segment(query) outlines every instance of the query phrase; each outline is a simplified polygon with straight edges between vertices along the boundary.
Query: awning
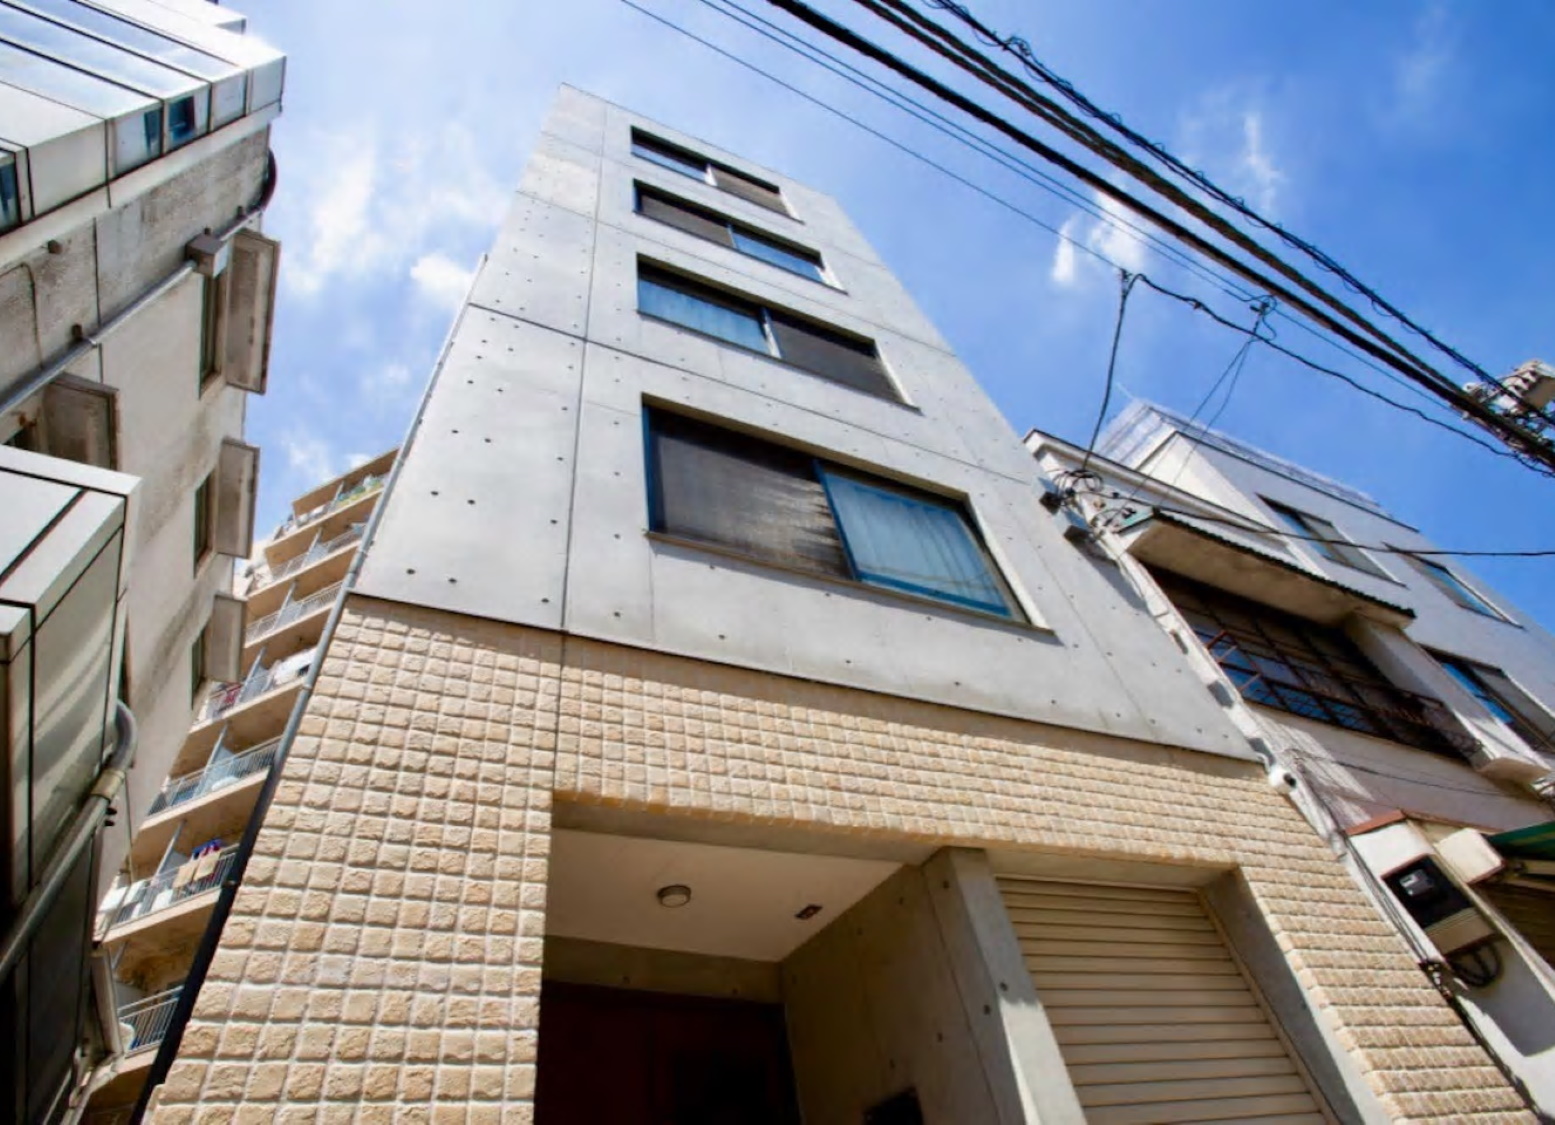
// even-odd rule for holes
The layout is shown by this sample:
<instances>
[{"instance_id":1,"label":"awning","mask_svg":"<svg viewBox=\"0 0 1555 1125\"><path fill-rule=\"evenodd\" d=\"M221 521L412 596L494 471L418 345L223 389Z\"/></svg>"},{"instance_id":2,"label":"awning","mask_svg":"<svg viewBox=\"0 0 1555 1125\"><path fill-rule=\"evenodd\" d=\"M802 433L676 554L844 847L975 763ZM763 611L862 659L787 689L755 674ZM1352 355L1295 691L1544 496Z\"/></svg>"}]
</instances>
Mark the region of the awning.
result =
<instances>
[{"instance_id":1,"label":"awning","mask_svg":"<svg viewBox=\"0 0 1555 1125\"><path fill-rule=\"evenodd\" d=\"M1545 823L1508 831L1486 837L1488 841L1501 854L1509 858L1555 862L1555 820Z\"/></svg>"},{"instance_id":2,"label":"awning","mask_svg":"<svg viewBox=\"0 0 1555 1125\"><path fill-rule=\"evenodd\" d=\"M1158 510L1143 514L1119 529L1118 536L1123 546L1139 561L1323 624L1336 625L1354 613L1400 627L1408 625L1415 617L1414 612L1303 568L1286 559L1172 513Z\"/></svg>"}]
</instances>

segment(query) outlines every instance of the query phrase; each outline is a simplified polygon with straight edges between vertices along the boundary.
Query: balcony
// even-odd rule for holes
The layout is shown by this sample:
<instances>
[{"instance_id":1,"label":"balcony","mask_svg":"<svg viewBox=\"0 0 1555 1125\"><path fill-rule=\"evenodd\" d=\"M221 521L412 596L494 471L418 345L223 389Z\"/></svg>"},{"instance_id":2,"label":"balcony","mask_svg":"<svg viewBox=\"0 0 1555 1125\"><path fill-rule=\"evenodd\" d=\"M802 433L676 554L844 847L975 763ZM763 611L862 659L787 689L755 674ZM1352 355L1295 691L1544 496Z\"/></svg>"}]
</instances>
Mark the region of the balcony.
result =
<instances>
[{"instance_id":1,"label":"balcony","mask_svg":"<svg viewBox=\"0 0 1555 1125\"><path fill-rule=\"evenodd\" d=\"M168 782L153 802L146 816L147 820L233 785L245 779L264 774L274 761L281 741L277 738L266 743L241 752L199 771Z\"/></svg>"},{"instance_id":2,"label":"balcony","mask_svg":"<svg viewBox=\"0 0 1555 1125\"><path fill-rule=\"evenodd\" d=\"M235 844L216 852L188 861L181 865L130 885L117 904L102 912L98 920L98 931L108 939L116 939L113 931L157 914L219 887L235 861L238 852Z\"/></svg>"},{"instance_id":3,"label":"balcony","mask_svg":"<svg viewBox=\"0 0 1555 1125\"><path fill-rule=\"evenodd\" d=\"M285 604L282 608L252 622L247 628L245 634L245 646L254 645L258 640L283 628L293 622L331 606L339 594L344 582L338 582L326 588L299 600Z\"/></svg>"},{"instance_id":4,"label":"balcony","mask_svg":"<svg viewBox=\"0 0 1555 1125\"><path fill-rule=\"evenodd\" d=\"M121 1006L118 1010L120 1035L125 1055L153 1048L160 1043L168 1031L182 988L181 984L148 997Z\"/></svg>"},{"instance_id":5,"label":"balcony","mask_svg":"<svg viewBox=\"0 0 1555 1125\"><path fill-rule=\"evenodd\" d=\"M302 529L324 520L330 515L357 502L367 496L381 490L387 478L386 474L375 474L362 479L327 502L304 513L291 516L277 528L273 540L278 541Z\"/></svg>"},{"instance_id":6,"label":"balcony","mask_svg":"<svg viewBox=\"0 0 1555 1125\"><path fill-rule=\"evenodd\" d=\"M269 667L255 666L244 681L218 684L211 688L196 720L197 725L207 724L225 717L232 712L265 695L299 683L309 670L315 650L309 649L275 661Z\"/></svg>"},{"instance_id":7,"label":"balcony","mask_svg":"<svg viewBox=\"0 0 1555 1125\"><path fill-rule=\"evenodd\" d=\"M317 562L361 540L366 524L358 524L327 541L315 544L306 551L273 567L263 564L255 568L251 578L250 591L257 591L287 579Z\"/></svg>"}]
</instances>

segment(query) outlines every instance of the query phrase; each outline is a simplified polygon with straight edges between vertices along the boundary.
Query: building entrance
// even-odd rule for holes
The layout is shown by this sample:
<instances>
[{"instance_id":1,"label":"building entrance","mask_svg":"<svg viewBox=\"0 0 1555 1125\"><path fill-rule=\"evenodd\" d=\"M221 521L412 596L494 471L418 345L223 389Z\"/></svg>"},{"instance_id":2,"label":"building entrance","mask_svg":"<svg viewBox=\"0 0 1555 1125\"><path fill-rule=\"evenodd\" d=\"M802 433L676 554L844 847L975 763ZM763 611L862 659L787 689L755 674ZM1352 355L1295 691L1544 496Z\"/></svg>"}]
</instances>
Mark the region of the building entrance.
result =
<instances>
[{"instance_id":1,"label":"building entrance","mask_svg":"<svg viewBox=\"0 0 1555 1125\"><path fill-rule=\"evenodd\" d=\"M677 995L547 981L542 989L536 1125L798 1125L782 1007L776 1004Z\"/></svg>"}]
</instances>

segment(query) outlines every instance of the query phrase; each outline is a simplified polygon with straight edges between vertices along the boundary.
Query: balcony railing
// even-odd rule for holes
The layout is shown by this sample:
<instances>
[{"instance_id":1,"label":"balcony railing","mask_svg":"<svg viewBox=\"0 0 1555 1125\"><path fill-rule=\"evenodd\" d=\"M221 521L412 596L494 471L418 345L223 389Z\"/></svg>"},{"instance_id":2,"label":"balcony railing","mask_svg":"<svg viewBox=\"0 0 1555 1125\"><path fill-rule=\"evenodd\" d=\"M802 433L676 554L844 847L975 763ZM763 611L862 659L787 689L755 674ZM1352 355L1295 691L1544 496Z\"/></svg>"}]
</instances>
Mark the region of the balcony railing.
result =
<instances>
[{"instance_id":1,"label":"balcony railing","mask_svg":"<svg viewBox=\"0 0 1555 1125\"><path fill-rule=\"evenodd\" d=\"M381 473L366 477L328 502L300 515L289 517L277 530L274 538L280 538L315 522L381 488L387 477Z\"/></svg>"},{"instance_id":2,"label":"balcony railing","mask_svg":"<svg viewBox=\"0 0 1555 1125\"><path fill-rule=\"evenodd\" d=\"M122 899L105 920L100 918L99 933L158 912L219 886L234 862L238 847L234 845L190 861L127 887Z\"/></svg>"},{"instance_id":3,"label":"balcony railing","mask_svg":"<svg viewBox=\"0 0 1555 1125\"><path fill-rule=\"evenodd\" d=\"M314 650L305 651L275 662L269 667L255 667L244 681L217 684L211 688L196 721L202 723L218 719L239 706L268 692L299 680L309 665L309 657Z\"/></svg>"},{"instance_id":4,"label":"balcony railing","mask_svg":"<svg viewBox=\"0 0 1555 1125\"><path fill-rule=\"evenodd\" d=\"M243 779L265 772L273 762L280 744L280 738L241 752L196 772L168 782L148 810L148 817L197 799Z\"/></svg>"},{"instance_id":5,"label":"balcony railing","mask_svg":"<svg viewBox=\"0 0 1555 1125\"><path fill-rule=\"evenodd\" d=\"M339 593L343 582L335 584L297 601L288 603L278 610L254 621L247 628L245 634L245 644L251 644L257 639L334 602Z\"/></svg>"},{"instance_id":6,"label":"balcony railing","mask_svg":"<svg viewBox=\"0 0 1555 1125\"><path fill-rule=\"evenodd\" d=\"M366 524L356 524L345 532L327 541L316 544L307 551L286 561L274 568L263 566L256 568L253 578L254 590L287 578L317 561L361 539Z\"/></svg>"},{"instance_id":7,"label":"balcony railing","mask_svg":"<svg viewBox=\"0 0 1555 1125\"><path fill-rule=\"evenodd\" d=\"M164 991L122 1006L118 1010L122 1043L125 1055L150 1048L160 1043L168 1031L182 988L181 984Z\"/></svg>"}]
</instances>

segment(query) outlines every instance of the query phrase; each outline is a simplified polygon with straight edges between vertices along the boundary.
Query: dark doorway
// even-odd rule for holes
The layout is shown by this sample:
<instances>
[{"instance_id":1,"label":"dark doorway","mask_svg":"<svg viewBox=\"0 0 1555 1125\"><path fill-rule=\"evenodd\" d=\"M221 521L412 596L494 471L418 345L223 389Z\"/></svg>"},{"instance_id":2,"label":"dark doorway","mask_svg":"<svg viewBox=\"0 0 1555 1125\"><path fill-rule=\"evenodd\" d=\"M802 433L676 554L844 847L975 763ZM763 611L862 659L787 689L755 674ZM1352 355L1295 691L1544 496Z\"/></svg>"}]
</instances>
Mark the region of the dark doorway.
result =
<instances>
[{"instance_id":1,"label":"dark doorway","mask_svg":"<svg viewBox=\"0 0 1555 1125\"><path fill-rule=\"evenodd\" d=\"M536 1125L798 1125L781 1005L674 995L546 982L542 989Z\"/></svg>"}]
</instances>

